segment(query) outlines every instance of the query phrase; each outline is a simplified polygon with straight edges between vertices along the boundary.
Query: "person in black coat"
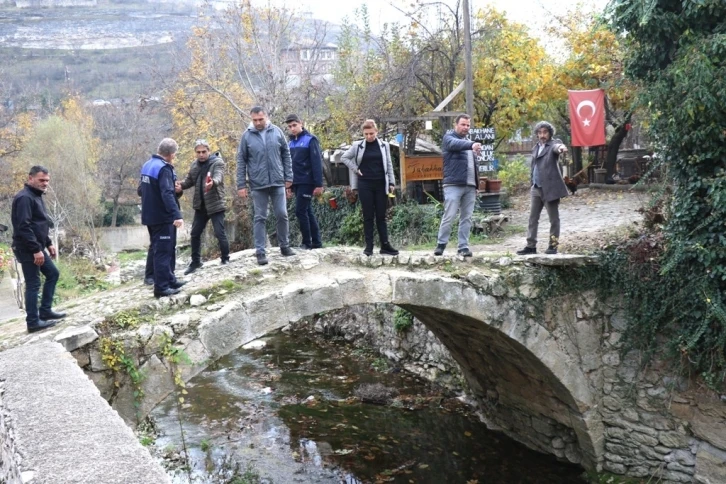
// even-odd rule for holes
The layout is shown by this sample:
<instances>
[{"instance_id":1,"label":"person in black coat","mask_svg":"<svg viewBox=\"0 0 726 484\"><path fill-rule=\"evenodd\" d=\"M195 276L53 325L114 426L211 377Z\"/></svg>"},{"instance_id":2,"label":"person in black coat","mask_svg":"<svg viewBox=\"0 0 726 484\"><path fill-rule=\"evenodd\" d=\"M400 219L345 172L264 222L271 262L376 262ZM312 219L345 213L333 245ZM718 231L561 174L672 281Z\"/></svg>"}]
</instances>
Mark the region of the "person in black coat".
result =
<instances>
[{"instance_id":1,"label":"person in black coat","mask_svg":"<svg viewBox=\"0 0 726 484\"><path fill-rule=\"evenodd\" d=\"M50 178L48 169L41 166L33 166L30 170L28 180L22 190L15 195L12 205L11 214L13 230L12 248L16 259L21 265L25 282L25 298L27 331L31 333L55 326L58 319L65 317L65 313L54 312L51 308L59 273L52 260L58 254L48 235L50 225L42 197L48 189ZM41 285L41 272L45 278L40 305L38 308L38 297Z\"/></svg>"}]
</instances>

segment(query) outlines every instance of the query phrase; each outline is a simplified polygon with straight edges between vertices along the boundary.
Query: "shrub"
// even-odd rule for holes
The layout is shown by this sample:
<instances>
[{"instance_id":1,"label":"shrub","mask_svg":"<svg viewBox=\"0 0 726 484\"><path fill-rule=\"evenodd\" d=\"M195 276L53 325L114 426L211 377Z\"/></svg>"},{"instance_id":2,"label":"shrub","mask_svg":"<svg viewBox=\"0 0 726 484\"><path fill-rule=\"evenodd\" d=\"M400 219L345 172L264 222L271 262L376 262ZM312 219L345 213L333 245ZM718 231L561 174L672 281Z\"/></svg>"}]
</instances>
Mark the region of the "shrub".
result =
<instances>
[{"instance_id":1,"label":"shrub","mask_svg":"<svg viewBox=\"0 0 726 484\"><path fill-rule=\"evenodd\" d=\"M510 158L505 158L500 164L498 175L504 189L511 194L524 192L528 189L530 182L530 168L526 161L526 157L522 155L517 155Z\"/></svg>"}]
</instances>

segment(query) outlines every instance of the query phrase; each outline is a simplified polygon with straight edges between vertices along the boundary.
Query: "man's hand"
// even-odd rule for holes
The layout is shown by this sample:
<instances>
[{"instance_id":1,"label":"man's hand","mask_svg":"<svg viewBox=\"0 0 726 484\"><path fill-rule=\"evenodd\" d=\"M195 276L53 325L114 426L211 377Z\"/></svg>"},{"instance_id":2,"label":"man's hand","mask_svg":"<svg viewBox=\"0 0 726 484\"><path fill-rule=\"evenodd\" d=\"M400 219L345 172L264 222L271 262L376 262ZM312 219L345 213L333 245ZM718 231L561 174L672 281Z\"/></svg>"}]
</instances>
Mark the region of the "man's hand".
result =
<instances>
[{"instance_id":1,"label":"man's hand","mask_svg":"<svg viewBox=\"0 0 726 484\"><path fill-rule=\"evenodd\" d=\"M568 152L567 147L564 145L560 145L558 149L558 153L564 153Z\"/></svg>"},{"instance_id":2,"label":"man's hand","mask_svg":"<svg viewBox=\"0 0 726 484\"><path fill-rule=\"evenodd\" d=\"M183 190L182 189L181 183L180 181L176 181L175 184L175 193L182 193Z\"/></svg>"},{"instance_id":3,"label":"man's hand","mask_svg":"<svg viewBox=\"0 0 726 484\"><path fill-rule=\"evenodd\" d=\"M313 192L313 196L317 197L323 194L324 188L322 187L316 187Z\"/></svg>"},{"instance_id":4,"label":"man's hand","mask_svg":"<svg viewBox=\"0 0 726 484\"><path fill-rule=\"evenodd\" d=\"M292 199L293 195L293 192L291 188L286 188L285 190L286 194L286 198L288 199Z\"/></svg>"},{"instance_id":5,"label":"man's hand","mask_svg":"<svg viewBox=\"0 0 726 484\"><path fill-rule=\"evenodd\" d=\"M389 193L394 193L395 191L395 185L391 184L389 184Z\"/></svg>"},{"instance_id":6,"label":"man's hand","mask_svg":"<svg viewBox=\"0 0 726 484\"><path fill-rule=\"evenodd\" d=\"M49 253L52 259L55 259L57 255L57 252L55 247L51 245L48 248Z\"/></svg>"},{"instance_id":7,"label":"man's hand","mask_svg":"<svg viewBox=\"0 0 726 484\"><path fill-rule=\"evenodd\" d=\"M244 199L246 199L248 196L248 192L246 188L241 188L243 189L238 189L238 196Z\"/></svg>"},{"instance_id":8,"label":"man's hand","mask_svg":"<svg viewBox=\"0 0 726 484\"><path fill-rule=\"evenodd\" d=\"M183 219L178 219L173 221L173 225L177 228L182 228L183 226Z\"/></svg>"},{"instance_id":9,"label":"man's hand","mask_svg":"<svg viewBox=\"0 0 726 484\"><path fill-rule=\"evenodd\" d=\"M40 251L33 254L34 258L34 261L33 261L36 266L41 266L44 264L45 258L43 251Z\"/></svg>"},{"instance_id":10,"label":"man's hand","mask_svg":"<svg viewBox=\"0 0 726 484\"><path fill-rule=\"evenodd\" d=\"M290 189L292 186L292 181L286 181L285 183L285 187L286 189Z\"/></svg>"},{"instance_id":11,"label":"man's hand","mask_svg":"<svg viewBox=\"0 0 726 484\"><path fill-rule=\"evenodd\" d=\"M472 150L477 154L479 154L480 153L482 148L482 144L478 142L477 142L472 145Z\"/></svg>"},{"instance_id":12,"label":"man's hand","mask_svg":"<svg viewBox=\"0 0 726 484\"><path fill-rule=\"evenodd\" d=\"M211 181L205 183L205 192L207 192L214 186L214 182L213 180L209 180Z\"/></svg>"}]
</instances>

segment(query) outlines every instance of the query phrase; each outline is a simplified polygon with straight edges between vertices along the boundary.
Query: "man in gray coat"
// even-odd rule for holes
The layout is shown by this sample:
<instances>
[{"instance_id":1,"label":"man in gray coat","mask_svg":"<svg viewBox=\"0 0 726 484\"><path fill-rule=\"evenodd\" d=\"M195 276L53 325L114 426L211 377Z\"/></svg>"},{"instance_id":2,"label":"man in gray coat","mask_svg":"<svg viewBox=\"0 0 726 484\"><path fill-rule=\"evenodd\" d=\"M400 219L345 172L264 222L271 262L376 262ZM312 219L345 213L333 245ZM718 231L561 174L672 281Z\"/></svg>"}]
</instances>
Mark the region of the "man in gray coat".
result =
<instances>
[{"instance_id":1,"label":"man in gray coat","mask_svg":"<svg viewBox=\"0 0 726 484\"><path fill-rule=\"evenodd\" d=\"M536 254L536 248L539 219L542 209L546 209L550 222L550 234L548 247L544 253L549 254L557 254L560 233L559 206L560 199L568 195L568 191L561 174L558 162L560 154L568 152L566 146L559 140L552 140L556 130L549 122L541 121L534 127L534 132L538 139L538 143L533 149L531 167L531 202L527 236L527 246L521 250L517 251L518 255Z\"/></svg>"},{"instance_id":2,"label":"man in gray coat","mask_svg":"<svg viewBox=\"0 0 726 484\"><path fill-rule=\"evenodd\" d=\"M289 229L286 199L286 189L290 189L293 179L291 158L288 143L282 130L269 122L266 112L262 107L255 107L250 111L251 123L242 134L237 154L237 181L238 195L244 199L248 198L248 188L251 190L254 208L254 241L258 265L264 265L268 263L265 250L266 240L266 222L269 204L271 200L277 223L277 237L282 256L296 255L289 245Z\"/></svg>"},{"instance_id":3,"label":"man in gray coat","mask_svg":"<svg viewBox=\"0 0 726 484\"><path fill-rule=\"evenodd\" d=\"M191 262L184 274L192 273L202 266L201 257L201 237L207 224L211 218L215 235L218 241L221 254L221 264L229 264L229 244L224 226L225 212L224 176L225 164L219 152L211 153L209 144L205 139L200 139L195 142L195 153L197 158L193 163L185 179L178 183L183 191L194 187L193 206L195 213L191 231Z\"/></svg>"}]
</instances>

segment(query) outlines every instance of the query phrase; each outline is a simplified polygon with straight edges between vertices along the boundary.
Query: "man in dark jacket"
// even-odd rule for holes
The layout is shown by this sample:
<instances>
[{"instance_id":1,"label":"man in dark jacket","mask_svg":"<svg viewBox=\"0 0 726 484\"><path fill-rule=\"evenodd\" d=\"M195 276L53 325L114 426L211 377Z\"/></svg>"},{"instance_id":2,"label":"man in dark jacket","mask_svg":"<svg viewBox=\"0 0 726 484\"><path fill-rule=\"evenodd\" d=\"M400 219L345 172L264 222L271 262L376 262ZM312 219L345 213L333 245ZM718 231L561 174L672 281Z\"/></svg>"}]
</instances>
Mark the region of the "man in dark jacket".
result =
<instances>
[{"instance_id":1,"label":"man in dark jacket","mask_svg":"<svg viewBox=\"0 0 726 484\"><path fill-rule=\"evenodd\" d=\"M21 265L25 282L25 299L27 332L32 333L54 326L58 319L65 317L65 313L54 312L51 308L59 273L51 258L56 258L56 250L48 236L49 224L42 196L47 190L50 178L48 169L41 166L33 166L30 170L28 180L23 189L17 193L12 203L11 216L13 231L12 248L16 259ZM41 284L40 273L45 277L40 306L38 309L38 296Z\"/></svg>"},{"instance_id":2,"label":"man in dark jacket","mask_svg":"<svg viewBox=\"0 0 726 484\"><path fill-rule=\"evenodd\" d=\"M254 241L258 265L268 264L265 251L266 243L266 223L269 205L271 201L277 224L277 238L282 256L292 256L296 254L289 246L289 229L285 190L291 187L293 178L289 146L282 130L269 122L266 112L262 107L255 107L250 111L251 123L242 134L237 154L237 183L238 195L245 200L248 196L248 186L251 191L254 208Z\"/></svg>"},{"instance_id":3,"label":"man in dark jacket","mask_svg":"<svg viewBox=\"0 0 726 484\"><path fill-rule=\"evenodd\" d=\"M200 139L195 142L195 153L197 157L185 179L180 183L182 190L194 187L193 206L195 213L191 231L191 251L192 260L184 274L190 274L202 267L201 256L201 236L209 220L211 219L215 235L218 241L221 254L221 264L229 264L229 245L224 225L225 213L224 178L225 164L219 152L211 153L209 144L206 140Z\"/></svg>"},{"instance_id":4,"label":"man in dark jacket","mask_svg":"<svg viewBox=\"0 0 726 484\"><path fill-rule=\"evenodd\" d=\"M466 138L470 129L470 115L462 114L456 118L456 127L445 134L442 143L444 176L443 180L444 196L444 210L438 234L437 245L434 254L438 256L442 255L449 240L452 224L457 212L460 211L460 216L458 232L458 255L465 257L473 256L468 243L471 225L471 219L475 206L478 183L478 170L476 164L475 155L481 151L481 143L471 141Z\"/></svg>"},{"instance_id":5,"label":"man in dark jacket","mask_svg":"<svg viewBox=\"0 0 726 484\"><path fill-rule=\"evenodd\" d=\"M176 183L176 174L173 167L173 163L179 146L172 138L165 138L160 143L156 153L141 168L142 224L146 225L149 232L153 254L154 268L154 296L158 298L177 294L185 282L177 281L173 271L175 261L176 229L183 226L182 216L175 197Z\"/></svg>"},{"instance_id":6,"label":"man in dark jacket","mask_svg":"<svg viewBox=\"0 0 726 484\"><path fill-rule=\"evenodd\" d=\"M544 207L547 211L550 222L550 234L548 247L545 251L546 254L557 254L560 233L559 206L560 199L568 195L568 191L561 174L558 162L560 154L568 152L566 146L559 140L552 140L555 133L554 127L549 122L541 121L535 127L534 132L539 142L533 147L531 166L531 202L527 236L527 243L524 249L517 251L518 255L536 254L536 249L539 217Z\"/></svg>"},{"instance_id":7,"label":"man in dark jacket","mask_svg":"<svg viewBox=\"0 0 726 484\"><path fill-rule=\"evenodd\" d=\"M290 135L289 145L292 162L293 181L292 188L295 194L295 213L299 222L302 239L301 249L308 250L322 247L320 230L312 208L312 198L321 195L323 191L322 168L322 157L318 139L304 128L300 118L295 114L289 114L285 121Z\"/></svg>"}]
</instances>

